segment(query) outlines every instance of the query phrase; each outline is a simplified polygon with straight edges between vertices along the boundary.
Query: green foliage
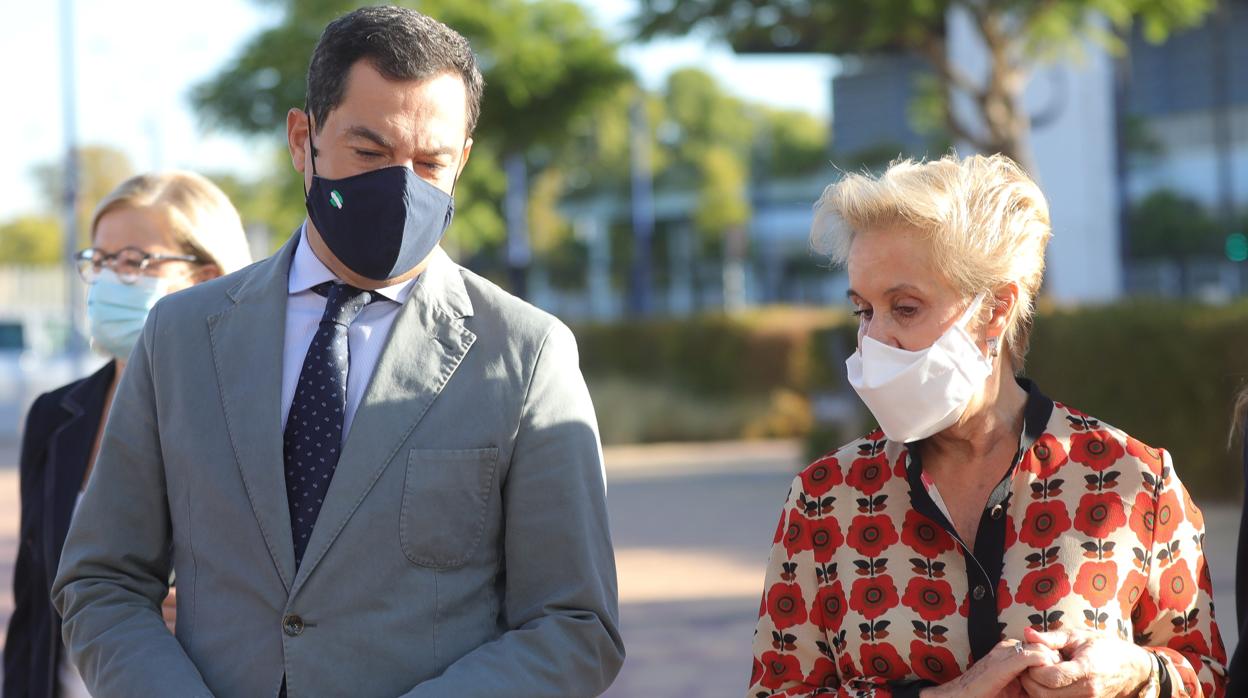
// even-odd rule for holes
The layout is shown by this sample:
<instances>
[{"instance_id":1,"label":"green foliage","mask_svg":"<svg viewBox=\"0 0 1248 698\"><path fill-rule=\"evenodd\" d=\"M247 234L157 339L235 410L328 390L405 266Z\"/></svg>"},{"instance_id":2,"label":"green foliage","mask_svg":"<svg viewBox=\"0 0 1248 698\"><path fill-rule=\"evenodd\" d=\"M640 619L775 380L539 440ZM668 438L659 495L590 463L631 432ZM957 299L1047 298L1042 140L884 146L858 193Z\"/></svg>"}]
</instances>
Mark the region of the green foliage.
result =
<instances>
[{"instance_id":1,"label":"green foliage","mask_svg":"<svg viewBox=\"0 0 1248 698\"><path fill-rule=\"evenodd\" d=\"M1027 370L1048 395L1115 426L1150 445L1169 450L1184 484L1197 496L1229 498L1237 495L1240 464L1225 448L1234 393L1248 375L1248 303L1220 307L1193 306L1189 303L1137 303L1048 313L1037 320Z\"/></svg>"},{"instance_id":2,"label":"green foliage","mask_svg":"<svg viewBox=\"0 0 1248 698\"><path fill-rule=\"evenodd\" d=\"M126 179L135 174L134 168L125 153L111 146L97 145L87 145L79 148L77 155L79 212L76 224L81 244L86 245L90 238L90 223L95 209L101 200ZM64 199L64 188L65 164L63 160L56 160L34 166L33 171L44 211L50 214L59 213Z\"/></svg>"},{"instance_id":3,"label":"green foliage","mask_svg":"<svg viewBox=\"0 0 1248 698\"><path fill-rule=\"evenodd\" d=\"M0 264L13 265L51 266L60 263L63 258L62 231L60 223L57 219L45 216L32 215L17 218L0 225Z\"/></svg>"},{"instance_id":4,"label":"green foliage","mask_svg":"<svg viewBox=\"0 0 1248 698\"><path fill-rule=\"evenodd\" d=\"M962 7L984 16L1011 17L1020 39L1035 50L1046 50L1056 44L1069 48L1099 25L1101 16L1120 32L1138 20L1149 40L1161 42L1173 31L1198 24L1215 6L1215 0L1012 0L973 2L966 0L843 0L813 3L806 0L755 0L745 3L734 0L640 0L641 10L633 23L643 39L664 35L683 35L695 30L707 30L725 39L739 52L812 52L838 54L857 54L919 47L945 33L945 17L951 8Z\"/></svg>"},{"instance_id":5,"label":"green foliage","mask_svg":"<svg viewBox=\"0 0 1248 698\"><path fill-rule=\"evenodd\" d=\"M568 126L628 85L632 77L616 58L616 46L592 24L583 7L568 0L432 0L399 3L432 15L466 36L475 49L487 85L471 160L456 188L456 218L444 244L460 260L500 245L506 234L501 204L507 181L500 166L502 154L543 149L557 153L564 149ZM195 88L191 99L208 125L246 134L278 136L288 108L304 105L307 64L322 29L330 20L366 3L338 0L270 1L284 12L280 23L257 34L225 69ZM266 222L276 214L297 216L275 225L288 226L302 217L302 191L286 165L265 175L281 183L250 183L243 199L273 196L281 202L243 206ZM564 226L546 227L552 212L550 187L540 171L534 174L543 232L564 235ZM542 238L538 247L554 243Z\"/></svg>"},{"instance_id":6,"label":"green foliage","mask_svg":"<svg viewBox=\"0 0 1248 698\"><path fill-rule=\"evenodd\" d=\"M698 161L699 175L698 200L693 217L695 225L706 236L712 239L722 238L732 228L745 225L750 220L751 210L747 196L747 184L748 172L745 164L739 156L726 147L712 146L704 151Z\"/></svg>"},{"instance_id":7,"label":"green foliage","mask_svg":"<svg viewBox=\"0 0 1248 698\"><path fill-rule=\"evenodd\" d=\"M499 152L523 151L535 144L557 142L564 133L564 125L574 115L603 98L631 76L616 58L616 47L590 21L583 7L568 0L432 0L397 3L415 8L448 24L469 39L478 55L487 89L476 139L492 141ZM287 109L304 104L308 60L323 28L332 19L367 3L339 0L273 2L285 10L281 23L256 35L224 70L195 88L191 99L209 124L244 133L274 134L282 127Z\"/></svg>"},{"instance_id":8,"label":"green foliage","mask_svg":"<svg viewBox=\"0 0 1248 698\"><path fill-rule=\"evenodd\" d=\"M1197 24L1213 9L1216 0L987 0L839 0L835 2L810 2L806 0L749 0L640 0L641 9L634 22L638 36L683 35L704 29L742 53L810 52L849 55L911 51L929 60L939 81L939 101L920 107L920 119L932 117L936 105L946 132L984 152L1002 152L1027 169L1034 167L1028 137L1031 121L1021 98L1028 71L1036 62L1074 53L1090 38L1118 51L1124 44L1118 37L1138 21L1149 39L1160 41L1172 31ZM988 49L989 65L986 77L967 75L961 67L950 63L946 46L946 17L955 7L964 10ZM978 123L968 122L944 106L954 92L965 94L978 111Z\"/></svg>"},{"instance_id":9,"label":"green foliage","mask_svg":"<svg viewBox=\"0 0 1248 698\"><path fill-rule=\"evenodd\" d=\"M703 316L677 321L658 320L576 327L582 363L607 433L615 440L669 440L807 434L812 454L825 452L860 434L811 422L805 400L819 393L838 392L853 398L844 378L844 360L855 347L855 327L844 312L770 308L739 316ZM1248 301L1220 307L1161 302L1131 302L1107 306L1045 311L1037 318L1026 370L1047 396L1085 412L1173 455L1178 474L1196 497L1234 498L1239 490L1238 453L1227 453L1226 446L1234 394L1248 379ZM624 421L617 431L607 421L617 417Z\"/></svg>"},{"instance_id":10,"label":"green foliage","mask_svg":"<svg viewBox=\"0 0 1248 698\"><path fill-rule=\"evenodd\" d=\"M268 231L273 251L286 241L289 234L305 216L304 195L300 180L293 172L288 151L283 147L272 146L269 151L268 165L257 177L245 179L233 174L223 173L211 173L207 175L227 196L238 210L245 228L251 230L258 226Z\"/></svg>"},{"instance_id":11,"label":"green foliage","mask_svg":"<svg viewBox=\"0 0 1248 698\"><path fill-rule=\"evenodd\" d=\"M1133 207L1129 217L1129 247L1132 257L1142 259L1182 258L1203 255L1221 255L1225 236L1229 233L1210 216L1198 202L1173 191L1163 189L1152 193Z\"/></svg>"},{"instance_id":12,"label":"green foliage","mask_svg":"<svg viewBox=\"0 0 1248 698\"><path fill-rule=\"evenodd\" d=\"M762 112L763 124L759 138L762 142L763 150L756 159L768 175L773 177L800 176L814 174L827 168L831 159L829 151L830 134L827 121L801 111L764 108Z\"/></svg>"}]
</instances>

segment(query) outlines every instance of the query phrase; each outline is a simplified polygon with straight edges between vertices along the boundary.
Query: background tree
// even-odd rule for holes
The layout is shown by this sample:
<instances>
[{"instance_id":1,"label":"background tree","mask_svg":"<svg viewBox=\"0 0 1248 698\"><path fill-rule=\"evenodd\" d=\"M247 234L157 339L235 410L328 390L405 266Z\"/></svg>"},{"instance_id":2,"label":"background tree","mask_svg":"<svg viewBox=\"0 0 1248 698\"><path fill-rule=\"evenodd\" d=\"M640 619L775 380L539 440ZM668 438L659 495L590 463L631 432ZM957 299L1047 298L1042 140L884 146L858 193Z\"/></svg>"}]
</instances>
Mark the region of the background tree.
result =
<instances>
[{"instance_id":1,"label":"background tree","mask_svg":"<svg viewBox=\"0 0 1248 698\"><path fill-rule=\"evenodd\" d=\"M62 224L57 218L44 215L25 215L0 225L0 264L11 265L52 266L63 261L62 232Z\"/></svg>"},{"instance_id":2,"label":"background tree","mask_svg":"<svg viewBox=\"0 0 1248 698\"><path fill-rule=\"evenodd\" d=\"M457 223L449 243L467 255L498 243L503 236L502 198L506 185L501 164L506 158L524 158L537 147L556 148L566 132L568 122L611 95L619 84L630 81L630 73L618 62L615 45L592 23L582 6L568 0L429 0L397 3L414 7L447 23L468 38L478 56L487 86L471 163L457 187ZM365 3L338 0L268 0L285 11L279 24L256 35L231 63L193 90L192 100L207 124L233 131L278 137L288 107L304 105L307 62L322 29L329 21Z\"/></svg>"},{"instance_id":3,"label":"background tree","mask_svg":"<svg viewBox=\"0 0 1248 698\"><path fill-rule=\"evenodd\" d=\"M95 209L101 200L121 183L135 173L134 167L125 153L111 146L97 145L85 145L77 150L78 174L78 219L76 223L80 246L85 246L90 236L90 221ZM34 166L33 173L43 212L50 217L60 216L64 199L64 180L65 164L63 158ZM56 240L62 240L59 232Z\"/></svg>"},{"instance_id":4,"label":"background tree","mask_svg":"<svg viewBox=\"0 0 1248 698\"><path fill-rule=\"evenodd\" d=\"M1038 62L1078 47L1081 41L1092 38L1116 49L1123 45L1121 39L1104 29L1103 17L1119 33L1140 22L1148 39L1161 42L1172 30L1195 25L1216 5L1214 0L838 0L829 3L797 0L640 0L641 10L635 21L639 38L703 31L727 40L734 50L744 53L809 52L845 55L908 51L921 55L931 66L939 82L944 125L950 135L984 152L1003 152L1034 172L1029 136L1032 119L1021 101L1028 77ZM946 21L953 9L966 12L989 54L988 75L974 77L948 59ZM973 121L967 121L952 106L958 93L975 106Z\"/></svg>"}]
</instances>

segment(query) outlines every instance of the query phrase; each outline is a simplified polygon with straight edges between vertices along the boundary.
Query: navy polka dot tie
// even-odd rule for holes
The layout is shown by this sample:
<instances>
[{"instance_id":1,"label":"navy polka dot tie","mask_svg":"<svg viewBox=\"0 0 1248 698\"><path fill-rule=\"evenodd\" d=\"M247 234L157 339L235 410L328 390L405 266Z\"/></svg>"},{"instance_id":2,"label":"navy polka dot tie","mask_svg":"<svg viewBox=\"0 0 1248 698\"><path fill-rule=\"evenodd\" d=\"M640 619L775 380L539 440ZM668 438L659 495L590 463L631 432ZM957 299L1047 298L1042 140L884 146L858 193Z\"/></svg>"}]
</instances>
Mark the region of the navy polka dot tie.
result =
<instances>
[{"instance_id":1,"label":"navy polka dot tie","mask_svg":"<svg viewBox=\"0 0 1248 698\"><path fill-rule=\"evenodd\" d=\"M285 477L295 554L296 568L300 564L337 463L343 439L343 429L349 361L348 328L367 304L373 300L372 293L341 283L326 282L312 289L328 299L317 331L308 349L288 415L284 436Z\"/></svg>"}]
</instances>

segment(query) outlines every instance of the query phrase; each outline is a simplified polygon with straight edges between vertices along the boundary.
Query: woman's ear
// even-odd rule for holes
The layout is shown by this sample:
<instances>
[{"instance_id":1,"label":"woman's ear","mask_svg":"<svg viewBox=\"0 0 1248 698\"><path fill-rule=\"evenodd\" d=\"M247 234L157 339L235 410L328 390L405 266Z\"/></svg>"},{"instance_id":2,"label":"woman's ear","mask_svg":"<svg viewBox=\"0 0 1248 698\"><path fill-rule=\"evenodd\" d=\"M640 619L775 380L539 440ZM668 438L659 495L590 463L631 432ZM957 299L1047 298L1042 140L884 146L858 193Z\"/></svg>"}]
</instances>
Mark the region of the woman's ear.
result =
<instances>
[{"instance_id":1,"label":"woman's ear","mask_svg":"<svg viewBox=\"0 0 1248 698\"><path fill-rule=\"evenodd\" d=\"M216 278L223 275L221 268L214 263L210 263L199 266L192 275L192 281L196 284Z\"/></svg>"},{"instance_id":2,"label":"woman's ear","mask_svg":"<svg viewBox=\"0 0 1248 698\"><path fill-rule=\"evenodd\" d=\"M1016 313L1015 312L1019 299L1019 285L1015 282L1010 282L993 291L991 295L992 302L991 307L992 312L985 326L985 337L993 337L1002 339Z\"/></svg>"}]
</instances>

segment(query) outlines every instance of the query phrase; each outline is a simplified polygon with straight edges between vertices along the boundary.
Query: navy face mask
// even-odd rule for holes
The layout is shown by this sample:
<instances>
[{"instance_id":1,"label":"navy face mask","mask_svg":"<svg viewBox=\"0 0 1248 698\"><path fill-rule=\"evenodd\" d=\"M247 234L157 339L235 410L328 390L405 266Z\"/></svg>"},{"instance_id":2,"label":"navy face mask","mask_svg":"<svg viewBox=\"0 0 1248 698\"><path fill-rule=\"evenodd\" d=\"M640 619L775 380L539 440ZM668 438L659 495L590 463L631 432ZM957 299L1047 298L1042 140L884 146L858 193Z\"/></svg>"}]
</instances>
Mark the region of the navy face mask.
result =
<instances>
[{"instance_id":1,"label":"navy face mask","mask_svg":"<svg viewBox=\"0 0 1248 698\"><path fill-rule=\"evenodd\" d=\"M311 140L311 126L309 122L309 143L312 148L313 181L305 196L305 205L310 219L328 248L340 262L357 275L371 280L382 281L402 275L419 265L440 241L452 221L454 210L454 197L416 176L412 170L404 166L391 166L340 179L327 179L316 174L315 158L316 150Z\"/></svg>"}]
</instances>

